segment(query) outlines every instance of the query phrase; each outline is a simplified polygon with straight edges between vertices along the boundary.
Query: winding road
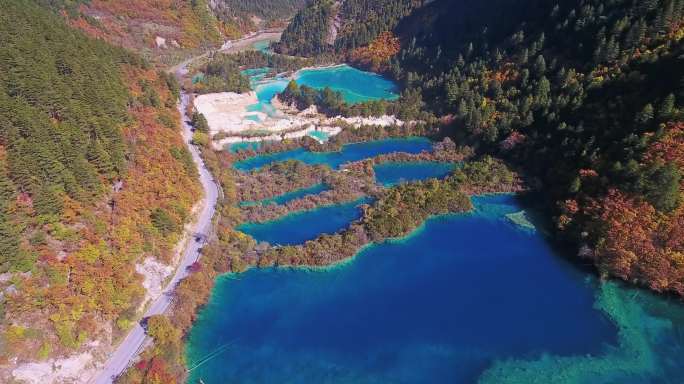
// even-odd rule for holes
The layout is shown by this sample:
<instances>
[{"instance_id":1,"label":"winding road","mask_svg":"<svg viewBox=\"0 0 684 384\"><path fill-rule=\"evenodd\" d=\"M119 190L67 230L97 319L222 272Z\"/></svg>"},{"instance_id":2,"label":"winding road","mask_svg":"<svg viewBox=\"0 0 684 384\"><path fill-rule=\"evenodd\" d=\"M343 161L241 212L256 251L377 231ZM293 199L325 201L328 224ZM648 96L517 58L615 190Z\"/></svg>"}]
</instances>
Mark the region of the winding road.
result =
<instances>
[{"instance_id":1,"label":"winding road","mask_svg":"<svg viewBox=\"0 0 684 384\"><path fill-rule=\"evenodd\" d=\"M200 55L191 57L179 63L168 69L168 73L175 73L177 76L186 74L187 66L198 59L206 57L212 54L212 52L235 53L246 50L252 49L253 44L262 41L275 41L279 40L282 33L282 29L271 29L269 30L264 30L237 40L227 42L220 48L216 50L208 51Z\"/></svg>"},{"instance_id":2,"label":"winding road","mask_svg":"<svg viewBox=\"0 0 684 384\"><path fill-rule=\"evenodd\" d=\"M221 190L201 158L198 148L191 143L192 135L192 128L189 124L190 118L186 114L187 107L190 97L186 92L182 90L180 103L178 105L182 123L182 136L190 152L198 170L201 184L204 192L200 203L202 208L197 219L190 230L190 238L183 252L182 258L173 277L168 283L160 295L154 300L145 313L143 317L162 314L170 307L173 297L173 291L178 283L188 275L187 267L199 259L203 241L195 241L198 234L203 240L210 231L217 201ZM88 382L92 384L111 384L116 377L121 374L145 347L149 339L141 325L137 322L106 362L104 366L93 379ZM219 51L237 52L241 50L250 49L252 44L261 40L271 40L279 38L280 31L269 30L256 33L223 46ZM187 66L196 60L211 54L208 52L201 55L190 58L170 68L168 72L176 75L179 79L186 75L188 71Z\"/></svg>"},{"instance_id":3,"label":"winding road","mask_svg":"<svg viewBox=\"0 0 684 384\"><path fill-rule=\"evenodd\" d=\"M219 194L219 188L200 156L198 148L190 143L192 136L191 126L187 123L189 119L185 114L186 107L190 97L183 92L178 106L182 119L182 135L197 167L204 194L201 201L201 210L191 230L190 237L179 264L173 277L166 286L161 295L154 300L144 316L150 316L164 313L169 307L173 298L173 291L179 281L188 275L187 267L197 261L200 255L200 249L203 245L203 241L199 242L195 240L197 234L205 235L210 232L215 208ZM113 353L95 378L91 382L97 384L111 384L114 378L123 372L143 348L146 343L147 336L141 324L137 323Z\"/></svg>"}]
</instances>

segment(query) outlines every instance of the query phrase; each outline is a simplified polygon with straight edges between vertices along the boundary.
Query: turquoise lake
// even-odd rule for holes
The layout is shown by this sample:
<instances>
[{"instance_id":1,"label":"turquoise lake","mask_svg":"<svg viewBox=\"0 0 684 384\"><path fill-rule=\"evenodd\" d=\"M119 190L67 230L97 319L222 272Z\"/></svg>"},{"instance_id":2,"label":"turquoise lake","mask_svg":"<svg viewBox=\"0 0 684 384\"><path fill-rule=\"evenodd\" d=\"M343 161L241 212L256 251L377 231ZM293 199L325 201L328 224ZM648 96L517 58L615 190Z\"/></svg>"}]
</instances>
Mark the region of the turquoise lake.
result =
<instances>
[{"instance_id":1,"label":"turquoise lake","mask_svg":"<svg viewBox=\"0 0 684 384\"><path fill-rule=\"evenodd\" d=\"M360 205L370 202L367 198L352 202L322 207L312 210L291 213L277 220L261 223L247 223L240 225L236 229L249 235L259 242L264 241L274 245L291 245L302 244L307 241L314 239L321 234L331 234L348 227L349 223L360 218L362 214Z\"/></svg>"},{"instance_id":2,"label":"turquoise lake","mask_svg":"<svg viewBox=\"0 0 684 384\"><path fill-rule=\"evenodd\" d=\"M392 100L398 98L396 85L392 81L388 80L377 74L356 69L347 65L342 65L331 67L305 69L297 72L296 79L299 85L305 85L322 90L327 86L334 90L341 92L345 100L350 103L354 103L366 101L383 99ZM280 75L267 77L271 72L271 68L264 67L246 69L241 72L249 78L251 87L256 93L258 102L247 107L247 112L261 112L272 118L280 118L279 113L271 103L272 98L285 89L290 80ZM312 137L320 141L328 140L328 134L319 131L308 134ZM246 116L246 119L258 122L262 119L256 114ZM260 42L255 44L255 49L261 50L264 44L268 48L267 42ZM235 151L245 147L236 146ZM234 151L232 145L229 150Z\"/></svg>"},{"instance_id":3,"label":"turquoise lake","mask_svg":"<svg viewBox=\"0 0 684 384\"><path fill-rule=\"evenodd\" d=\"M260 146L260 142L249 142L245 141L245 142L232 143L228 145L228 149L230 153L235 153L239 151L250 150L254 150L256 151Z\"/></svg>"},{"instance_id":4,"label":"turquoise lake","mask_svg":"<svg viewBox=\"0 0 684 384\"><path fill-rule=\"evenodd\" d=\"M315 131L308 133L308 136L312 137L322 142L324 142L328 140L330 136L327 132L319 131Z\"/></svg>"},{"instance_id":5,"label":"turquoise lake","mask_svg":"<svg viewBox=\"0 0 684 384\"><path fill-rule=\"evenodd\" d=\"M327 185L320 183L322 184L317 184L310 187L298 189L294 191L279 195L272 198L265 199L258 201L244 202L239 205L243 206L264 205L274 204L278 204L282 205L286 204L291 201L304 197L308 195L315 195L320 193L329 189Z\"/></svg>"},{"instance_id":6,"label":"turquoise lake","mask_svg":"<svg viewBox=\"0 0 684 384\"><path fill-rule=\"evenodd\" d=\"M356 69L347 65L338 65L340 66L305 69L297 72L294 79L300 86L304 85L318 89L329 87L334 90L341 92L345 102L354 103L380 99L393 100L398 98L397 87L393 82L377 74ZM259 103L250 108L255 111L273 112L269 109L270 100L285 89L290 79L280 76L266 79L265 75L269 73L269 68L256 68L243 71L246 76L250 77L252 88L256 91Z\"/></svg>"},{"instance_id":7,"label":"turquoise lake","mask_svg":"<svg viewBox=\"0 0 684 384\"><path fill-rule=\"evenodd\" d=\"M306 69L297 72L295 79L299 86L306 85L319 90L328 87L335 91L341 92L345 101L349 103L355 103L379 99L393 100L398 98L398 90L395 84L391 81L377 74L370 72L362 71L347 65L333 66L335 67Z\"/></svg>"},{"instance_id":8,"label":"turquoise lake","mask_svg":"<svg viewBox=\"0 0 684 384\"><path fill-rule=\"evenodd\" d=\"M327 164L332 168L337 169L342 164L394 152L419 153L423 151L429 151L433 148L430 139L415 137L413 138L404 138L380 140L358 143L344 145L340 152L332 152L314 153L301 148L289 151L256 156L235 163L234 167L241 171L249 171L257 169L274 162L289 160L298 160L308 164Z\"/></svg>"},{"instance_id":9,"label":"turquoise lake","mask_svg":"<svg viewBox=\"0 0 684 384\"><path fill-rule=\"evenodd\" d=\"M373 166L375 173L377 182L386 186L391 186L402 183L408 182L419 181L431 178L443 178L449 174L455 169L455 165L451 163L429 162L416 162L402 163L388 162Z\"/></svg>"},{"instance_id":10,"label":"turquoise lake","mask_svg":"<svg viewBox=\"0 0 684 384\"><path fill-rule=\"evenodd\" d=\"M475 198L476 213L432 218L409 237L366 247L353 261L324 271L290 268L253 269L241 274L230 274L220 277L209 301L190 332L186 350L191 383L280 383L679 383L684 374L684 309L672 301L611 283L604 284L555 255L545 239L535 231L520 230L504 216L522 210L512 194ZM302 226L322 228L329 219L325 214L298 223Z\"/></svg>"},{"instance_id":11,"label":"turquoise lake","mask_svg":"<svg viewBox=\"0 0 684 384\"><path fill-rule=\"evenodd\" d=\"M256 50L265 53L269 53L270 51L270 45L271 41L269 40L264 40L256 42L251 46Z\"/></svg>"}]
</instances>

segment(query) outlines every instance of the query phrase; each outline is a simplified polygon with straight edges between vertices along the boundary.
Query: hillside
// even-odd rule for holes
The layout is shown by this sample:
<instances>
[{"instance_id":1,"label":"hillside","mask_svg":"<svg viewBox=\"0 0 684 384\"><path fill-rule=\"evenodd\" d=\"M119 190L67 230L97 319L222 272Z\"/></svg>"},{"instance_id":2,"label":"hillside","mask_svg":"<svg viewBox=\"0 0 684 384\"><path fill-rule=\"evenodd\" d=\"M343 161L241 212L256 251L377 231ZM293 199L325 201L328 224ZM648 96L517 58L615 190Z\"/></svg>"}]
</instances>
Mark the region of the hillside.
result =
<instances>
[{"instance_id":1,"label":"hillside","mask_svg":"<svg viewBox=\"0 0 684 384\"><path fill-rule=\"evenodd\" d=\"M195 53L200 53L209 48L220 46L226 39L236 39L247 33L267 28L280 27L305 4L305 0L259 0L255 1L233 0L195 0L191 1L173 0L119 0L115 1L99 0L39 0L42 4L62 14L68 19L71 26L82 30L93 37L102 38L115 45L136 51L148 60L165 64L174 64Z\"/></svg>"},{"instance_id":2,"label":"hillside","mask_svg":"<svg viewBox=\"0 0 684 384\"><path fill-rule=\"evenodd\" d=\"M154 70L136 55L90 37L67 26L62 18L28 0L0 0L0 8L0 160L0 381L8 383L11 369L33 361L51 368L55 357L78 354L78 364L88 364L99 347L104 350L136 321L147 294L142 280L150 287L160 283L140 273L146 268L171 264L175 256L174 248L200 191L194 166L180 135L176 101L179 89L174 79ZM84 365L78 375L87 375ZM37 365L31 372L41 372Z\"/></svg>"},{"instance_id":3,"label":"hillside","mask_svg":"<svg viewBox=\"0 0 684 384\"><path fill-rule=\"evenodd\" d=\"M559 237L573 243L580 255L591 259L604 273L646 285L655 290L684 293L683 237L677 233L683 214L681 199L682 181L681 132L684 70L682 36L684 2L676 0L638 2L597 1L532 2L526 12L518 11L520 3L503 1L495 8L505 17L480 12L474 3L463 9L453 2L435 3L418 17L431 17L435 29L415 34L416 44L410 44L394 64L394 72L407 87L419 90L436 113L454 115L453 135L481 146L481 151L504 156L527 170L554 221ZM485 15L481 25L476 25L473 20L480 14ZM461 17L454 17L459 8Z\"/></svg>"},{"instance_id":4,"label":"hillside","mask_svg":"<svg viewBox=\"0 0 684 384\"><path fill-rule=\"evenodd\" d=\"M280 97L295 104L319 102L322 111L337 114L395 114L407 121L441 122L443 135L472 148L475 160L497 156L522 173L531 189L522 199L542 213L554 239L576 262L593 265L602 277L615 277L656 291L684 296L684 0L309 0L115 0L0 0L0 383L29 378L31 382L51 382L35 375L66 365L66 374L49 378L54 382L84 381L139 318L153 290L159 289L177 261L177 246L201 196L196 168L181 136L177 101L181 90L176 78L156 69L190 55L212 49L243 32L277 25L295 14L275 49L283 54L315 57L306 60L254 52L230 57L218 55L204 65L205 80L193 85L195 91L245 90L249 83L240 70L244 62L286 70L333 57L391 75L402 87L401 99L349 106L329 90L303 92L292 83ZM150 335L158 342L120 382L171 382L186 375L179 328L188 330L219 272L244 269L241 257L254 248L251 239L232 230L240 211L226 203L236 201L237 185L229 165L235 155L204 150L205 161L227 195L216 221L217 242L207 245L190 278L180 283L175 301L180 318L153 317Z\"/></svg>"},{"instance_id":5,"label":"hillside","mask_svg":"<svg viewBox=\"0 0 684 384\"><path fill-rule=\"evenodd\" d=\"M298 13L283 33L280 44L276 48L279 52L292 55L309 56L334 51L344 51L367 45L381 33L393 30L399 21L411 14L413 10L422 6L423 0L383 0L379 1L353 0L334 1L330 0L314 0Z\"/></svg>"},{"instance_id":6,"label":"hillside","mask_svg":"<svg viewBox=\"0 0 684 384\"><path fill-rule=\"evenodd\" d=\"M266 28L278 26L283 26L287 19L291 18L294 14L306 4L306 0L214 0L209 3L217 16L227 24L236 26L241 31L252 31L262 28Z\"/></svg>"},{"instance_id":7,"label":"hillside","mask_svg":"<svg viewBox=\"0 0 684 384\"><path fill-rule=\"evenodd\" d=\"M189 51L221 45L224 34L238 36L239 32L219 20L210 7L206 0L183 1L179 0L119 0L115 1L99 0L40 0L39 2L66 17L70 25L85 32L91 36L104 39L114 45L133 50L143 55L146 59L168 63L174 63L187 56Z\"/></svg>"},{"instance_id":8,"label":"hillside","mask_svg":"<svg viewBox=\"0 0 684 384\"><path fill-rule=\"evenodd\" d=\"M684 0L606 0L512 1L438 0L408 12L401 1L393 2L398 13L409 16L398 19L369 17L376 2L353 2L354 8L367 10L355 20L344 19L343 25L355 24L357 30L368 31L364 38L354 39L352 30L341 28L335 41L336 50L347 53L359 42L367 42L387 28L400 39L402 48L388 64L389 71L405 88L403 96L452 121L448 135L475 146L479 153L500 155L525 170L535 191L529 200L543 208L552 223L558 240L565 241L569 249L594 263L603 274L614 276L657 290L684 294L684 237L681 232L684 214L682 201L684 162L682 134L684 114ZM332 49L321 36L333 19L331 2L316 1L298 14L283 35L282 51L314 55ZM297 49L304 36L317 36Z\"/></svg>"}]
</instances>

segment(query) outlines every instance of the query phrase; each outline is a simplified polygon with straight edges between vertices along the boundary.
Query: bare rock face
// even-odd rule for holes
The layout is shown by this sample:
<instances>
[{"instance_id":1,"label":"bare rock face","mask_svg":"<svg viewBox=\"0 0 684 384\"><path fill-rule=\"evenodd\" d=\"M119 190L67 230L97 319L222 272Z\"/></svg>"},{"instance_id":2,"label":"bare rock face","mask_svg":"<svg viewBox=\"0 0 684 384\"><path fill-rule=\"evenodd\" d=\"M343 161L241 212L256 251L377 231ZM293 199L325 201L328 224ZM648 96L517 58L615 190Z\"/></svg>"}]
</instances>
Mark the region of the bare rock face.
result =
<instances>
[{"instance_id":1,"label":"bare rock face","mask_svg":"<svg viewBox=\"0 0 684 384\"><path fill-rule=\"evenodd\" d=\"M42 362L29 363L20 366L13 370L12 374L14 379L24 383L37 384L49 384L86 383L94 376L96 370L92 363L93 356L89 352L85 352L62 359L52 359Z\"/></svg>"},{"instance_id":2,"label":"bare rock face","mask_svg":"<svg viewBox=\"0 0 684 384\"><path fill-rule=\"evenodd\" d=\"M143 287L145 288L146 292L145 300L141 306L157 297L162 293L164 282L173 272L173 267L161 263L150 257L148 257L141 263L136 265L136 271L143 276Z\"/></svg>"},{"instance_id":3,"label":"bare rock face","mask_svg":"<svg viewBox=\"0 0 684 384\"><path fill-rule=\"evenodd\" d=\"M342 24L342 16L340 11L343 0L341 1L336 1L333 5L333 9L334 15L333 19L330 24L327 32L326 41L327 44L333 46L336 40L337 36Z\"/></svg>"},{"instance_id":4,"label":"bare rock face","mask_svg":"<svg viewBox=\"0 0 684 384\"><path fill-rule=\"evenodd\" d=\"M155 41L156 47L162 49L167 48L166 39L160 36L156 36L155 39Z\"/></svg>"}]
</instances>

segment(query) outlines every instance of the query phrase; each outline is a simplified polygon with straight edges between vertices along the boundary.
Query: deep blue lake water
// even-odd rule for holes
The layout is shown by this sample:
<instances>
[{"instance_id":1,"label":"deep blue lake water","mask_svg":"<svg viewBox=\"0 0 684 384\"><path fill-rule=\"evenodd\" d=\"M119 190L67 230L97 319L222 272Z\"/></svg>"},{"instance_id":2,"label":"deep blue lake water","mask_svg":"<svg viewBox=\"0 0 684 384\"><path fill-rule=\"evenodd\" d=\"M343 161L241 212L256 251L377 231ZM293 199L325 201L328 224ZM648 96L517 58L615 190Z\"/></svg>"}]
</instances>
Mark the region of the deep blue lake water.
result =
<instances>
[{"instance_id":1,"label":"deep blue lake water","mask_svg":"<svg viewBox=\"0 0 684 384\"><path fill-rule=\"evenodd\" d=\"M326 164L335 169L339 167L343 163L356 161L388 153L396 152L419 153L423 151L428 151L432 149L432 144L430 140L425 138L416 137L412 138L388 139L343 145L341 152L330 152L316 153L307 151L301 148L290 151L281 152L272 154L261 155L234 163L235 168L242 171L250 171L274 162L289 160L299 160L308 164Z\"/></svg>"},{"instance_id":2,"label":"deep blue lake water","mask_svg":"<svg viewBox=\"0 0 684 384\"><path fill-rule=\"evenodd\" d=\"M426 225L407 238L367 247L352 262L324 271L288 268L255 269L221 277L207 306L202 311L188 338L187 354L192 384L200 378L206 383L476 383L605 383L680 383L669 378L683 377L684 312L680 306L642 292L600 283L555 255L541 234L519 229L503 216L521 210L511 195L476 198L476 214L440 216L429 220ZM628 330L618 336L618 326ZM305 225L316 226L316 217Z\"/></svg>"},{"instance_id":3,"label":"deep blue lake water","mask_svg":"<svg viewBox=\"0 0 684 384\"><path fill-rule=\"evenodd\" d=\"M325 184L321 183L305 188L298 189L294 191L279 195L272 198L264 199L259 201L245 202L240 205L244 206L257 205L257 204L266 205L274 203L283 205L289 202L303 197L309 195L315 195L320 193L329 189Z\"/></svg>"},{"instance_id":4,"label":"deep blue lake water","mask_svg":"<svg viewBox=\"0 0 684 384\"><path fill-rule=\"evenodd\" d=\"M419 162L401 163L389 162L373 166L375 173L377 182L386 186L391 186L401 183L424 180L431 178L443 178L452 172L455 168L455 164L450 163L430 162Z\"/></svg>"},{"instance_id":5,"label":"deep blue lake water","mask_svg":"<svg viewBox=\"0 0 684 384\"><path fill-rule=\"evenodd\" d=\"M186 350L189 383L278 383L351 383L608 384L684 384L684 307L677 301L613 283L604 283L556 255L543 236L532 228L516 226L508 215L523 211L511 194L475 198L475 213L435 217L407 238L368 246L349 262L324 270L288 268L253 269L244 273L222 275L189 334ZM278 244L297 244L344 228L361 215L357 202L295 213L265 224L245 224L239 228L258 240ZM335 153L311 153L302 149L251 158L234 165L245 172L276 161L295 159L311 164L327 164L336 169L343 163L397 151L413 153L432 149L429 140L415 138L352 144ZM392 84L378 76L343 67L300 71L297 82L318 88L328 86L341 91L348 102L397 97ZM377 181L386 185L447 175L453 165L417 164L375 166ZM256 69L249 73L260 102L249 109L273 114L269 100L288 84L285 78L263 80L269 69ZM290 199L301 190L272 199Z\"/></svg>"},{"instance_id":6,"label":"deep blue lake water","mask_svg":"<svg viewBox=\"0 0 684 384\"><path fill-rule=\"evenodd\" d=\"M248 234L258 241L265 241L274 245L290 245L301 244L308 240L311 240L324 233L331 234L347 227L351 222L360 218L362 213L359 205L370 202L366 198L343 204L332 205L310 210L292 213L276 220L263 223L245 223L237 227L238 230Z\"/></svg>"}]
</instances>

